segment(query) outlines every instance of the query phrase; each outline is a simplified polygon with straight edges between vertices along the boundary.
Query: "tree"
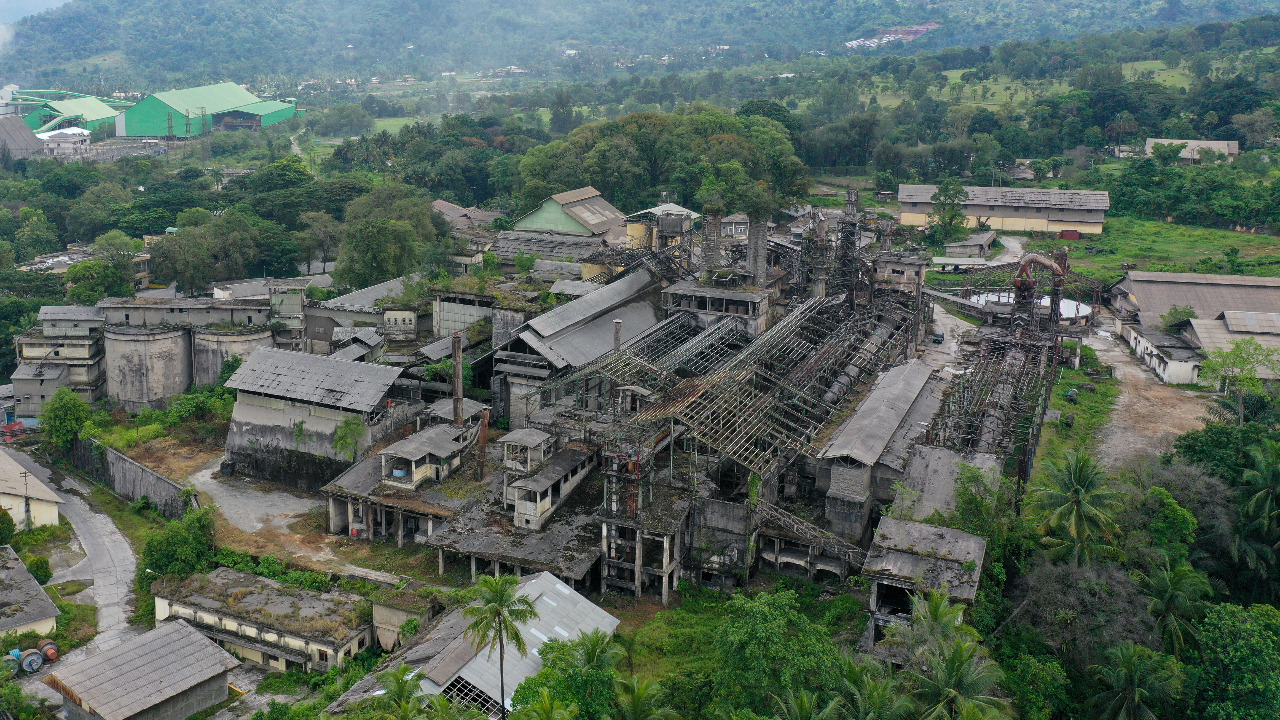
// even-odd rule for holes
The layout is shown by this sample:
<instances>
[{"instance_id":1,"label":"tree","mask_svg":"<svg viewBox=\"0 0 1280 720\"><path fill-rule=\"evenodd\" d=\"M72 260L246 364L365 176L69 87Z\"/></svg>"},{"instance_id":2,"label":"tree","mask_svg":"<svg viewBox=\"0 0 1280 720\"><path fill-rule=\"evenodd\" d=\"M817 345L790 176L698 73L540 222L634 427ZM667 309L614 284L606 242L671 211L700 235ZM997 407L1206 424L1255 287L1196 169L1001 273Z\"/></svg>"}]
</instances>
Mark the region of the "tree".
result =
<instances>
[{"instance_id":1,"label":"tree","mask_svg":"<svg viewBox=\"0 0 1280 720\"><path fill-rule=\"evenodd\" d=\"M840 720L842 716L841 707L841 700L837 697L832 697L824 703L819 696L807 690L794 691L789 689L783 697L773 696L775 708L774 717L780 720Z\"/></svg>"},{"instance_id":2,"label":"tree","mask_svg":"<svg viewBox=\"0 0 1280 720\"><path fill-rule=\"evenodd\" d=\"M6 545L10 544L16 531L16 525L13 518L5 508L0 507L0 545Z\"/></svg>"},{"instance_id":3,"label":"tree","mask_svg":"<svg viewBox=\"0 0 1280 720\"><path fill-rule=\"evenodd\" d=\"M333 449L341 455L346 456L353 462L356 458L361 441L364 437L365 429L363 422L357 417L347 417L335 430L331 445Z\"/></svg>"},{"instance_id":4,"label":"tree","mask_svg":"<svg viewBox=\"0 0 1280 720\"><path fill-rule=\"evenodd\" d=\"M67 301L76 304L90 306L94 305L103 298L132 296L134 292L133 284L124 278L116 267L102 260L86 260L71 265L64 276L68 284Z\"/></svg>"},{"instance_id":5,"label":"tree","mask_svg":"<svg viewBox=\"0 0 1280 720\"><path fill-rule=\"evenodd\" d=\"M519 625L537 620L538 614L530 597L518 593L519 578L512 576L482 576L476 587L476 603L463 609L463 615L472 619L464 632L478 650L487 649L490 655L496 647L499 654L500 702L502 718L506 719L505 668L505 650L508 642L521 657L527 656L527 647Z\"/></svg>"},{"instance_id":6,"label":"tree","mask_svg":"<svg viewBox=\"0 0 1280 720\"><path fill-rule=\"evenodd\" d=\"M1111 137L1116 144L1121 144L1139 130L1140 126L1132 113L1127 110L1123 110L1115 116L1111 122L1106 127L1107 134Z\"/></svg>"},{"instance_id":7,"label":"tree","mask_svg":"<svg viewBox=\"0 0 1280 720\"><path fill-rule=\"evenodd\" d=\"M844 658L840 691L845 703L847 720L913 720L916 716L916 707L914 702L883 664L875 660L862 662L853 658Z\"/></svg>"},{"instance_id":8,"label":"tree","mask_svg":"<svg viewBox=\"0 0 1280 720\"><path fill-rule=\"evenodd\" d=\"M1229 395L1234 393L1237 399L1239 424L1244 424L1244 394L1258 391L1262 386L1257 373L1261 367L1280 374L1280 360L1275 349L1265 347L1252 337L1232 341L1228 349L1216 348L1210 351L1201 366L1200 379L1205 382L1220 387Z\"/></svg>"},{"instance_id":9,"label":"tree","mask_svg":"<svg viewBox=\"0 0 1280 720\"><path fill-rule=\"evenodd\" d=\"M308 116L307 121L308 127L321 136L340 137L347 137L363 135L373 130L375 126L374 119L359 105L351 103L344 103L333 106L323 113L314 113Z\"/></svg>"},{"instance_id":10,"label":"tree","mask_svg":"<svg viewBox=\"0 0 1280 720\"><path fill-rule=\"evenodd\" d=\"M553 697L550 691L545 687L540 690L537 701L521 707L512 714L512 720L574 720L578 715L578 709L576 704L565 705Z\"/></svg>"},{"instance_id":11,"label":"tree","mask_svg":"<svg viewBox=\"0 0 1280 720\"><path fill-rule=\"evenodd\" d=\"M1191 319L1195 319L1198 317L1194 309L1190 306L1186 306L1172 305L1167 312L1161 315L1161 326L1168 332L1176 332L1181 324Z\"/></svg>"},{"instance_id":12,"label":"tree","mask_svg":"<svg viewBox=\"0 0 1280 720\"><path fill-rule=\"evenodd\" d=\"M197 573L206 572L212 568L217 551L214 539L214 529L215 523L212 508L188 509L182 518L167 523L148 535L139 558L137 582L140 589L149 591L151 584L157 577L169 575L184 578Z\"/></svg>"},{"instance_id":13,"label":"tree","mask_svg":"<svg viewBox=\"0 0 1280 720\"><path fill-rule=\"evenodd\" d=\"M14 269L15 261L16 256L13 244L9 242L0 240L0 271Z\"/></svg>"},{"instance_id":14,"label":"tree","mask_svg":"<svg viewBox=\"0 0 1280 720\"><path fill-rule=\"evenodd\" d=\"M799 611L796 594L791 590L748 597L744 594L734 595L724 606L725 623L716 639L717 659L714 677L719 699L756 712L768 712L770 695L781 695L791 690L813 687L830 687L835 684L840 658L826 628L813 622Z\"/></svg>"},{"instance_id":15,"label":"tree","mask_svg":"<svg viewBox=\"0 0 1280 720\"><path fill-rule=\"evenodd\" d=\"M298 244L303 249L308 263L318 255L324 264L336 255L342 239L342 225L329 214L322 212L305 212L298 217L305 229L303 233L304 240Z\"/></svg>"},{"instance_id":16,"label":"tree","mask_svg":"<svg viewBox=\"0 0 1280 720\"><path fill-rule=\"evenodd\" d=\"M144 243L140 240L130 237L119 230L113 230L96 237L90 249L95 259L107 262L115 268L123 278L130 279L134 276L134 258L144 250Z\"/></svg>"},{"instance_id":17,"label":"tree","mask_svg":"<svg viewBox=\"0 0 1280 720\"><path fill-rule=\"evenodd\" d=\"M1280 706L1280 611L1271 605L1257 604L1247 608L1231 604L1221 604L1209 608L1201 625L1201 644L1196 660L1187 669L1188 679L1189 717L1220 718L1235 720L1268 720L1275 717L1275 709Z\"/></svg>"},{"instance_id":18,"label":"tree","mask_svg":"<svg viewBox=\"0 0 1280 720\"><path fill-rule=\"evenodd\" d=\"M633 677L629 679L618 679L616 683L616 697L617 713L608 720L681 720L677 713L665 705L665 692L660 684L656 682Z\"/></svg>"},{"instance_id":19,"label":"tree","mask_svg":"<svg viewBox=\"0 0 1280 720\"><path fill-rule=\"evenodd\" d=\"M1052 461L1047 464L1044 482L1029 496L1029 508L1042 514L1040 530L1047 545L1055 550L1068 550L1072 568L1078 567L1082 557L1086 560L1095 553L1108 551L1107 543L1112 542L1119 531L1112 514L1120 506L1121 494L1105 488L1107 477L1105 472L1091 457L1069 450L1061 462ZM1049 533L1057 533L1066 537L1052 538Z\"/></svg>"},{"instance_id":20,"label":"tree","mask_svg":"<svg viewBox=\"0 0 1280 720\"><path fill-rule=\"evenodd\" d=\"M335 281L357 289L405 275L417 266L422 250L417 240L417 234L407 222L383 219L365 219L348 226L344 233L334 273Z\"/></svg>"},{"instance_id":21,"label":"tree","mask_svg":"<svg viewBox=\"0 0 1280 720\"><path fill-rule=\"evenodd\" d=\"M537 674L524 680L512 694L512 705L518 708L536 703L541 692L548 691L555 697L575 706L580 717L589 720L596 720L613 712L615 672L626 651L605 632L598 630L588 633L584 631L574 640L564 641L553 639L543 644L538 651L543 666Z\"/></svg>"},{"instance_id":22,"label":"tree","mask_svg":"<svg viewBox=\"0 0 1280 720\"><path fill-rule=\"evenodd\" d=\"M1182 670L1180 664L1171 657L1131 642L1126 642L1105 651L1106 664L1091 667L1095 677L1105 688L1091 699L1091 705L1097 708L1099 720L1155 720L1159 717L1156 711L1178 698L1182 687Z\"/></svg>"},{"instance_id":23,"label":"tree","mask_svg":"<svg viewBox=\"0 0 1280 720\"><path fill-rule=\"evenodd\" d=\"M58 238L57 229L46 217L42 211L31 207L23 207L19 214L20 224L14 236L14 247L18 262L27 262L40 255L59 251L62 246Z\"/></svg>"},{"instance_id":24,"label":"tree","mask_svg":"<svg viewBox=\"0 0 1280 720\"><path fill-rule=\"evenodd\" d=\"M50 400L44 404L40 417L40 427L45 439L64 452L71 452L74 441L92 413L90 405L70 388L65 386L59 388Z\"/></svg>"},{"instance_id":25,"label":"tree","mask_svg":"<svg viewBox=\"0 0 1280 720\"><path fill-rule=\"evenodd\" d=\"M28 571L39 584L44 585L51 579L53 573L50 567L49 558L44 555L36 555L24 560L26 566Z\"/></svg>"},{"instance_id":26,"label":"tree","mask_svg":"<svg viewBox=\"0 0 1280 720\"><path fill-rule=\"evenodd\" d=\"M1211 593L1211 587L1206 576L1188 564L1181 564L1171 568L1167 563L1148 575L1139 573L1137 577L1140 586L1149 599L1148 610L1154 619L1165 648L1174 658L1181 658L1184 648L1195 643L1198 633L1195 623L1203 614L1204 603L1200 600Z\"/></svg>"},{"instance_id":27,"label":"tree","mask_svg":"<svg viewBox=\"0 0 1280 720\"><path fill-rule=\"evenodd\" d=\"M918 654L960 638L979 639L976 630L961 623L964 611L962 606L951 603L946 593L941 591L930 591L922 594L914 593L910 596L911 608L911 619L910 623L896 624L887 629L887 638L882 642L914 654Z\"/></svg>"},{"instance_id":28,"label":"tree","mask_svg":"<svg viewBox=\"0 0 1280 720\"><path fill-rule=\"evenodd\" d=\"M962 239L967 226L967 218L964 211L964 204L970 197L958 180L949 178L940 183L931 198L933 206L929 214L930 222L930 235L935 244L942 245Z\"/></svg>"},{"instance_id":29,"label":"tree","mask_svg":"<svg viewBox=\"0 0 1280 720\"><path fill-rule=\"evenodd\" d=\"M1152 157L1160 167L1167 167L1172 166L1178 163L1182 152L1186 149L1188 143L1153 143L1151 151Z\"/></svg>"},{"instance_id":30,"label":"tree","mask_svg":"<svg viewBox=\"0 0 1280 720\"><path fill-rule=\"evenodd\" d=\"M443 695L432 695L426 699L423 709L423 719L428 720L487 720L488 715L475 707L453 702Z\"/></svg>"},{"instance_id":31,"label":"tree","mask_svg":"<svg viewBox=\"0 0 1280 720\"><path fill-rule=\"evenodd\" d=\"M921 707L923 720L961 720L976 711L979 717L1012 718L1013 713L1008 701L995 695L1004 675L997 665L989 660L981 646L971 639L958 638L925 653L921 670L911 669L904 672L914 689L914 697Z\"/></svg>"},{"instance_id":32,"label":"tree","mask_svg":"<svg viewBox=\"0 0 1280 720\"><path fill-rule=\"evenodd\" d=\"M1265 534L1274 534L1280 527L1280 475L1280 442L1270 439L1264 439L1245 450L1251 466L1242 473L1239 491L1242 497L1242 514L1258 523Z\"/></svg>"},{"instance_id":33,"label":"tree","mask_svg":"<svg viewBox=\"0 0 1280 720\"><path fill-rule=\"evenodd\" d=\"M1274 112L1269 108L1264 107L1249 113L1232 115L1232 123L1244 137L1246 146L1252 148L1262 148L1268 146L1275 133L1277 122Z\"/></svg>"}]
</instances>

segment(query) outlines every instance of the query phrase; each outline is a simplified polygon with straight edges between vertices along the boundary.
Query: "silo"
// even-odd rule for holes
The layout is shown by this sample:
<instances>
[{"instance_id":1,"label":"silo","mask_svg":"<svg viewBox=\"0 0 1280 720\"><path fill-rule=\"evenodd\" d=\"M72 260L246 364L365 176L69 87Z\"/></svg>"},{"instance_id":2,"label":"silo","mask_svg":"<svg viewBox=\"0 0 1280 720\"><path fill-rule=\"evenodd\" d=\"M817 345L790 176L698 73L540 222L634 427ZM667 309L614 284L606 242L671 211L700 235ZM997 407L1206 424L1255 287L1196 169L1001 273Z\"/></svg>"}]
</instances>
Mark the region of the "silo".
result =
<instances>
[{"instance_id":1,"label":"silo","mask_svg":"<svg viewBox=\"0 0 1280 720\"><path fill-rule=\"evenodd\" d=\"M128 412L137 412L143 407L163 407L168 399L189 389L191 385L191 341L188 329L170 326L151 327L109 326L104 329L107 387L108 395Z\"/></svg>"},{"instance_id":2,"label":"silo","mask_svg":"<svg viewBox=\"0 0 1280 720\"><path fill-rule=\"evenodd\" d=\"M206 327L192 329L192 381L195 386L212 384L217 381L223 362L234 356L246 358L258 347L271 347L273 343L272 331L269 327L257 326L236 326L235 329L220 330Z\"/></svg>"}]
</instances>

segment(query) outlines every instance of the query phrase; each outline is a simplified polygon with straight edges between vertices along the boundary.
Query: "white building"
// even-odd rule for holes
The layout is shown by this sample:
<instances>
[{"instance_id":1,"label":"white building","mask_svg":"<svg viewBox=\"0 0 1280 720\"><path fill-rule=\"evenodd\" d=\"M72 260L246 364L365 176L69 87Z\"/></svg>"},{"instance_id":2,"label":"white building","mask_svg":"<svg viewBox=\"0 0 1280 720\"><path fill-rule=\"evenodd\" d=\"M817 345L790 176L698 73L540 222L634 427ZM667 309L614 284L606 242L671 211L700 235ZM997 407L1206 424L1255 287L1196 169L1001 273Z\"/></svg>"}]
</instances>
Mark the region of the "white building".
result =
<instances>
[{"instance_id":1,"label":"white building","mask_svg":"<svg viewBox=\"0 0 1280 720\"><path fill-rule=\"evenodd\" d=\"M51 488L33 474L26 470L14 459L4 451L0 449L0 506L8 512L19 530L58 524L59 520L58 505L63 502Z\"/></svg>"}]
</instances>

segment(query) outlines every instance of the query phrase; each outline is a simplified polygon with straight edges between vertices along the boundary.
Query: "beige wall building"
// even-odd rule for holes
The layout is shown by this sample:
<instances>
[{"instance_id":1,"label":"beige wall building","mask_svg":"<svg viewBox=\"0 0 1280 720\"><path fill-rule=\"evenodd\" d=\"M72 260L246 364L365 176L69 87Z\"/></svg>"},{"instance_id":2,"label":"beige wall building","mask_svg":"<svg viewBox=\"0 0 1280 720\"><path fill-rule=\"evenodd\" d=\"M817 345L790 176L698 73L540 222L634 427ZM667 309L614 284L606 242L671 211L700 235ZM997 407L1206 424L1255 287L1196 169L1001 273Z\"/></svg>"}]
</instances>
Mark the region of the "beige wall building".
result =
<instances>
[{"instance_id":1,"label":"beige wall building","mask_svg":"<svg viewBox=\"0 0 1280 720\"><path fill-rule=\"evenodd\" d=\"M969 196L963 207L970 228L984 221L992 230L1012 232L1052 232L1075 231L1085 234L1101 234L1106 211L1109 207L1109 194L1105 191L1059 190L1028 188L995 188L964 186ZM933 208L932 196L938 191L935 185L903 185L899 186L898 198L901 205L901 224L911 226L928 226Z\"/></svg>"},{"instance_id":2,"label":"beige wall building","mask_svg":"<svg viewBox=\"0 0 1280 720\"><path fill-rule=\"evenodd\" d=\"M10 514L19 530L58 524L59 520L58 505L63 502L54 491L33 474L28 472L4 451L0 451L0 505Z\"/></svg>"}]
</instances>

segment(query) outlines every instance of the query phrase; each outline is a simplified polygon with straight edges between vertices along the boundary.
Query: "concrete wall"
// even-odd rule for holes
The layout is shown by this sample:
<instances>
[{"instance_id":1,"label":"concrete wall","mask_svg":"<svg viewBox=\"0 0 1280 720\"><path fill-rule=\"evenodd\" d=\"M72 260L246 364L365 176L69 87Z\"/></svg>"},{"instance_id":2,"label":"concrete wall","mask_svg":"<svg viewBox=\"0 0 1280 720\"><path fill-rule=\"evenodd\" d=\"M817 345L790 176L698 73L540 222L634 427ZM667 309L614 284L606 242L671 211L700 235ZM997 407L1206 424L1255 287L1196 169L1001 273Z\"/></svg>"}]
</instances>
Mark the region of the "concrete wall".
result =
<instances>
[{"instance_id":1,"label":"concrete wall","mask_svg":"<svg viewBox=\"0 0 1280 720\"><path fill-rule=\"evenodd\" d=\"M194 385L208 385L216 382L220 374L223 362L233 357L247 358L257 347L271 347L273 343L272 332L267 328L245 330L245 332L225 332L208 329L193 329L192 334L191 349L192 357L192 381Z\"/></svg>"},{"instance_id":2,"label":"concrete wall","mask_svg":"<svg viewBox=\"0 0 1280 720\"><path fill-rule=\"evenodd\" d=\"M139 464L121 453L92 440L76 439L74 449L74 461L76 466L129 501L137 500L145 496L158 507L165 516L171 519L181 517L186 508L182 496L183 486Z\"/></svg>"},{"instance_id":3,"label":"concrete wall","mask_svg":"<svg viewBox=\"0 0 1280 720\"><path fill-rule=\"evenodd\" d=\"M351 459L333 450L333 438L340 424L349 417L362 418L360 414L249 393L239 392L226 441L227 458L234 462L236 472L294 484L300 487L316 489L333 479L351 464ZM398 400L391 410L384 413L378 422L367 427L357 453L357 459L372 445L408 423L426 406L422 402Z\"/></svg>"},{"instance_id":4,"label":"concrete wall","mask_svg":"<svg viewBox=\"0 0 1280 720\"><path fill-rule=\"evenodd\" d=\"M144 407L162 407L168 399L189 389L192 381L191 342L189 331L185 328L167 327L163 328L110 328L104 332L107 367L107 394L129 412L135 413Z\"/></svg>"},{"instance_id":5,"label":"concrete wall","mask_svg":"<svg viewBox=\"0 0 1280 720\"><path fill-rule=\"evenodd\" d=\"M492 332L492 345L496 348L506 343L515 335L515 331L526 322L527 317L524 312L498 308L492 308L493 327Z\"/></svg>"},{"instance_id":6,"label":"concrete wall","mask_svg":"<svg viewBox=\"0 0 1280 720\"><path fill-rule=\"evenodd\" d=\"M1197 384L1201 359L1181 361L1168 358L1153 344L1143 336L1136 325L1122 325L1121 335L1132 347L1138 359L1152 369L1164 382L1172 384Z\"/></svg>"},{"instance_id":7,"label":"concrete wall","mask_svg":"<svg viewBox=\"0 0 1280 720\"><path fill-rule=\"evenodd\" d=\"M182 720L226 700L229 693L229 673L224 672L158 704L130 716L128 720ZM78 704L69 700L64 703L67 720L102 720L101 716L88 712Z\"/></svg>"},{"instance_id":8,"label":"concrete wall","mask_svg":"<svg viewBox=\"0 0 1280 720\"><path fill-rule=\"evenodd\" d=\"M33 632L45 637L51 635L56 628L56 617L48 618L16 626L6 630L1 636L10 635L15 636L24 634L29 632Z\"/></svg>"},{"instance_id":9,"label":"concrete wall","mask_svg":"<svg viewBox=\"0 0 1280 720\"><path fill-rule=\"evenodd\" d=\"M432 325L433 336L442 337L457 332L465 331L469 326L493 315L493 309L488 306L476 304L464 304L456 302L451 302L437 296L433 302Z\"/></svg>"},{"instance_id":10,"label":"concrete wall","mask_svg":"<svg viewBox=\"0 0 1280 720\"><path fill-rule=\"evenodd\" d=\"M58 524L58 505L52 502L33 498L29 502L32 524L35 527L54 525ZM24 498L18 495L0 493L0 506L6 510L17 525L18 530L30 529L25 526L26 516ZM33 478L32 483L40 482Z\"/></svg>"}]
</instances>

